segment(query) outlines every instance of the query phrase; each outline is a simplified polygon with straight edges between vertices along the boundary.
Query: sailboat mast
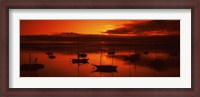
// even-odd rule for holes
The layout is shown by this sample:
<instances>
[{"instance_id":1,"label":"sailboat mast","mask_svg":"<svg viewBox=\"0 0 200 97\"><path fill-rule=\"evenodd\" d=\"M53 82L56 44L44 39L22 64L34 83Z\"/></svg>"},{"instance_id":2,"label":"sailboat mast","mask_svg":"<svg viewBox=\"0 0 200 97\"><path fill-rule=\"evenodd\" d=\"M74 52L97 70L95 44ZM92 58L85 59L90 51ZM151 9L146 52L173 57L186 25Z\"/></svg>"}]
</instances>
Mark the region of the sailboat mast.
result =
<instances>
[{"instance_id":1,"label":"sailboat mast","mask_svg":"<svg viewBox=\"0 0 200 97\"><path fill-rule=\"evenodd\" d=\"M102 39L101 41L101 46L100 59L100 64L101 66L102 56L102 48L103 44L102 43Z\"/></svg>"},{"instance_id":2,"label":"sailboat mast","mask_svg":"<svg viewBox=\"0 0 200 97\"><path fill-rule=\"evenodd\" d=\"M113 59L114 55L112 55L112 66L113 64Z\"/></svg>"},{"instance_id":3,"label":"sailboat mast","mask_svg":"<svg viewBox=\"0 0 200 97\"><path fill-rule=\"evenodd\" d=\"M154 60L156 64L156 49L155 51L155 57Z\"/></svg>"},{"instance_id":4,"label":"sailboat mast","mask_svg":"<svg viewBox=\"0 0 200 97\"><path fill-rule=\"evenodd\" d=\"M31 64L31 55L29 51L29 64Z\"/></svg>"},{"instance_id":5,"label":"sailboat mast","mask_svg":"<svg viewBox=\"0 0 200 97\"><path fill-rule=\"evenodd\" d=\"M79 54L79 37L77 37L77 54ZM78 58L79 58L79 57L78 56Z\"/></svg>"},{"instance_id":6,"label":"sailboat mast","mask_svg":"<svg viewBox=\"0 0 200 97\"><path fill-rule=\"evenodd\" d=\"M156 54L157 52L155 47L155 53L154 60L156 65L156 61L157 55Z\"/></svg>"},{"instance_id":7,"label":"sailboat mast","mask_svg":"<svg viewBox=\"0 0 200 97\"><path fill-rule=\"evenodd\" d=\"M78 78L79 76L79 55L78 58L78 66L77 64L78 68Z\"/></svg>"}]
</instances>

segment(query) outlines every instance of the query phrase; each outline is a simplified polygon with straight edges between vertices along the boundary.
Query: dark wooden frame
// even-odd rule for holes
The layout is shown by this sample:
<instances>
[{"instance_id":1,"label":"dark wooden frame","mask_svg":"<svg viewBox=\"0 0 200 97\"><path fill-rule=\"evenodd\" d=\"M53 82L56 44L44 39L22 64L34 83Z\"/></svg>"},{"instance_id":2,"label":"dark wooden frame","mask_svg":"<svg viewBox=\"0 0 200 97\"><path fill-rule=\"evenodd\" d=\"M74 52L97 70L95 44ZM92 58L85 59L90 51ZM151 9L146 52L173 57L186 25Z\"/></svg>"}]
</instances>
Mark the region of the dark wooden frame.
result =
<instances>
[{"instance_id":1,"label":"dark wooden frame","mask_svg":"<svg viewBox=\"0 0 200 97\"><path fill-rule=\"evenodd\" d=\"M67 1L62 0L56 1L58 0L46 1L37 0L31 1L25 1L19 0L17 1L9 0L7 1L1 1L1 31L0 35L1 41L1 49L0 47L1 55L0 61L1 66L0 71L1 75L0 79L1 83L1 96L3 97L28 96L26 97L35 96L73 96L77 96L86 97L84 96L92 97L97 96L102 97L114 97L118 96L119 97L123 96L128 97L167 97L200 97L200 85L199 83L200 79L199 74L200 76L200 68L198 59L199 57L199 34L200 30L199 27L200 19L199 21L200 12L199 8L200 0L156 0L158 1L152 0L113 0L109 1L103 0L95 0L97 1L89 0L82 1L80 0L65 0ZM9 9L29 9L27 8L36 9L74 9L106 9L147 9L145 8L152 9L183 9L187 8L192 10L192 34L191 32L192 38L192 88L188 89L181 89L176 88L166 89L148 89L142 88L144 89L130 88L123 89L117 88L108 88L98 89L100 88L87 89L83 88L79 89L74 88L72 89L67 88L63 89L58 88L54 89L47 88L43 89L38 89L40 88L35 89L31 88L29 89L21 88L23 89L16 88L18 89L13 89L9 88L9 49Z\"/></svg>"}]
</instances>

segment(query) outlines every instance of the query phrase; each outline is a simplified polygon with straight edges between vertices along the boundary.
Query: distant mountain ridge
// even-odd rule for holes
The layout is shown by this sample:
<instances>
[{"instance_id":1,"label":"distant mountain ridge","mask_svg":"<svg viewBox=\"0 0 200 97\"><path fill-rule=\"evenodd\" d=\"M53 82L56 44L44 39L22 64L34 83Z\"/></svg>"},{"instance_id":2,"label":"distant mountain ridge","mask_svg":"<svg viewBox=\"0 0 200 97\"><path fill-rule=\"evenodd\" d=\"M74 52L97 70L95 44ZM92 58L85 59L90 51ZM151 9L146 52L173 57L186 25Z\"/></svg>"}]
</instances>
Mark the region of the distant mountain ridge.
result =
<instances>
[{"instance_id":1,"label":"distant mountain ridge","mask_svg":"<svg viewBox=\"0 0 200 97\"><path fill-rule=\"evenodd\" d=\"M48 43L54 42L52 43L59 42L71 42L92 43L90 42L96 43L94 42L98 43L102 41L109 43L173 43L180 43L180 35L166 36L124 36L106 35L102 35L84 34L79 34L71 32L70 33L68 32L69 33L64 33L52 35L26 35L20 36L20 42L22 43L26 43L41 42L50 42Z\"/></svg>"}]
</instances>

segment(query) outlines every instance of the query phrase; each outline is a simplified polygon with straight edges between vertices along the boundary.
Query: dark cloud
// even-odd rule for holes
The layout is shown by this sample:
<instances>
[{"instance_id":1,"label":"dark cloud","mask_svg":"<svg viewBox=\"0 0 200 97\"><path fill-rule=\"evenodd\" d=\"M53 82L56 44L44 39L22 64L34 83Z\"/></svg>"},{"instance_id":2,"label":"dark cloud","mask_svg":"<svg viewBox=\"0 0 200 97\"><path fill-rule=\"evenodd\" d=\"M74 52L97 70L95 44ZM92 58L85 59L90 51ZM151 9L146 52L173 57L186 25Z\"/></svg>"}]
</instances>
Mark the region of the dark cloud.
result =
<instances>
[{"instance_id":1,"label":"dark cloud","mask_svg":"<svg viewBox=\"0 0 200 97\"><path fill-rule=\"evenodd\" d=\"M125 24L121 27L111 30L109 30L103 33L112 34L127 34L144 35L163 35L161 34L166 35L176 35L180 34L180 20L151 20L153 21L149 21L137 23L132 22L134 23Z\"/></svg>"}]
</instances>

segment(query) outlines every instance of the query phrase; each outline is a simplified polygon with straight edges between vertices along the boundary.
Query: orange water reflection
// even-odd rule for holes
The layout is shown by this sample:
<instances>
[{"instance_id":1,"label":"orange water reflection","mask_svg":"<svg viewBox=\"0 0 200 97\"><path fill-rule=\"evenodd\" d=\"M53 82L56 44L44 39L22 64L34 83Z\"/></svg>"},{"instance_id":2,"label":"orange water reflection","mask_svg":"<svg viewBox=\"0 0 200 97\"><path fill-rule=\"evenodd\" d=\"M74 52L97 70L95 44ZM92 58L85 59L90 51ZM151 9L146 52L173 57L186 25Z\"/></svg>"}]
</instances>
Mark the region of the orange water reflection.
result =
<instances>
[{"instance_id":1,"label":"orange water reflection","mask_svg":"<svg viewBox=\"0 0 200 97\"><path fill-rule=\"evenodd\" d=\"M179 55L175 56L170 56L170 52L162 50L155 51L151 51L147 54L144 54L143 51L140 51L141 57L141 59L137 61L133 62L128 61L123 59L124 56L128 56L129 55L129 51L118 51L114 57L113 58L113 65L117 65L117 72L94 72L96 68L92 65L90 64L100 64L100 52L95 52L87 53L88 55L89 60L89 64L72 64L71 60L77 56L76 54L71 54L62 52L53 52L56 57L55 59L49 59L47 55L45 53L47 52L40 50L21 50L20 60L20 64L28 63L29 61L29 53L31 53L31 57L33 61L35 59L33 58L38 58L37 64L38 63L44 64L44 69L42 69L32 72L34 71L21 71L20 74L21 77L39 76L40 77L93 77L124 77L175 77L179 77L180 75L180 57ZM104 51L102 54L102 64L108 64L108 65L112 64L112 57L111 57ZM155 65L150 65L149 62L155 60L155 58L158 59L163 60L163 64Z\"/></svg>"}]
</instances>

